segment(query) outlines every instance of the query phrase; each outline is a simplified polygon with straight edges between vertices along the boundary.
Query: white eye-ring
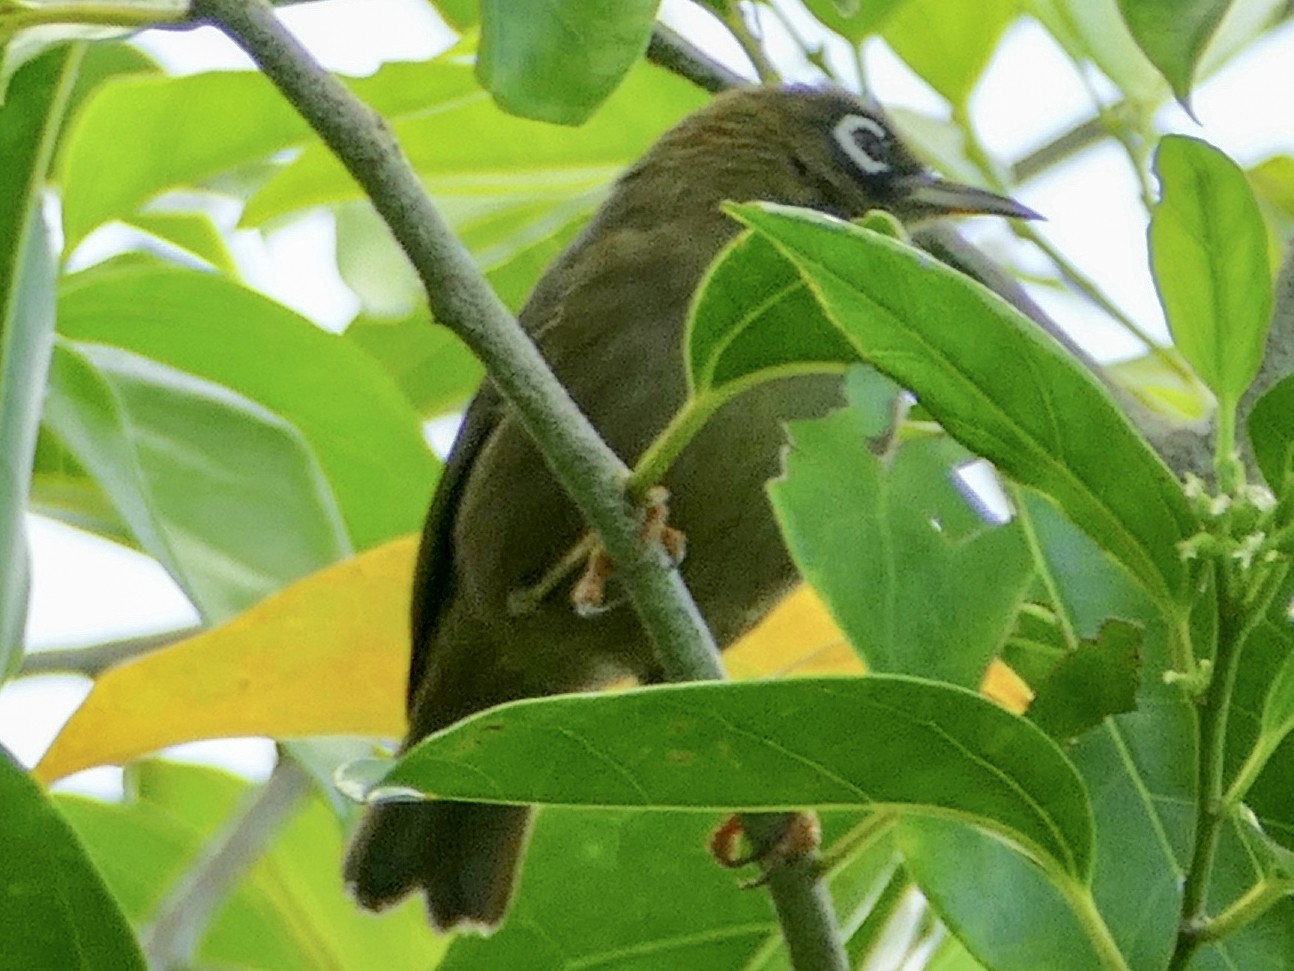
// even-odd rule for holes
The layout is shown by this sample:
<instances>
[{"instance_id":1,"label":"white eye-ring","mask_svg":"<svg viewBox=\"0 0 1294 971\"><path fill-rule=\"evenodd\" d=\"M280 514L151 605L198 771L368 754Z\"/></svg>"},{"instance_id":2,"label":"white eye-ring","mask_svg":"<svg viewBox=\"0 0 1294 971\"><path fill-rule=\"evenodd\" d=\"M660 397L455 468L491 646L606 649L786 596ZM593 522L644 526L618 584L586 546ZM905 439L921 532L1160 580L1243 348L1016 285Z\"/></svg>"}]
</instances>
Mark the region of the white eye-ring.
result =
<instances>
[{"instance_id":1,"label":"white eye-ring","mask_svg":"<svg viewBox=\"0 0 1294 971\"><path fill-rule=\"evenodd\" d=\"M869 152L863 145L869 145L878 152L882 150L882 144L888 135L884 127L872 118L862 115L850 114L843 117L833 128L833 135L839 145L849 158L865 173L874 175L889 171L890 167L888 163Z\"/></svg>"}]
</instances>

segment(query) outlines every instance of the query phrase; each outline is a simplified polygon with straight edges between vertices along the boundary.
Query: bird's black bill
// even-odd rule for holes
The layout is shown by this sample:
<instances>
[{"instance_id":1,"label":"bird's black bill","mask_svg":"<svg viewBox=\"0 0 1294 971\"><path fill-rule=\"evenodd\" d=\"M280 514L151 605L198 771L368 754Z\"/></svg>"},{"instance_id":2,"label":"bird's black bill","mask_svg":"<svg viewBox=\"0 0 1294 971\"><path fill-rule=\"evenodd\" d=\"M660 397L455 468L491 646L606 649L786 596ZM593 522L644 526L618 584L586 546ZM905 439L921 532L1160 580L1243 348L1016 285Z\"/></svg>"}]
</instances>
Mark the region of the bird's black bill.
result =
<instances>
[{"instance_id":1,"label":"bird's black bill","mask_svg":"<svg viewBox=\"0 0 1294 971\"><path fill-rule=\"evenodd\" d=\"M948 181L925 175L905 181L900 190L906 210L918 215L931 216L963 214L968 215L980 214L1032 220L1044 218L1039 213L1008 197L976 187Z\"/></svg>"}]
</instances>

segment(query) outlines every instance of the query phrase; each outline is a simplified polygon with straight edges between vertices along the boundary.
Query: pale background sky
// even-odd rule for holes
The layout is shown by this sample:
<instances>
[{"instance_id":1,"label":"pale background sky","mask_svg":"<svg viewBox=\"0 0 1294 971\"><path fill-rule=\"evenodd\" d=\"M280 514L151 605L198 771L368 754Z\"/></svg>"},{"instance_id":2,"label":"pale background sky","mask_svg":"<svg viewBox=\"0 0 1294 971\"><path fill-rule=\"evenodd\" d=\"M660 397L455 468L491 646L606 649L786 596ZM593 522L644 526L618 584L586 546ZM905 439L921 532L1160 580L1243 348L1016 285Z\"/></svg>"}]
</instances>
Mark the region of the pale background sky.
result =
<instances>
[{"instance_id":1,"label":"pale background sky","mask_svg":"<svg viewBox=\"0 0 1294 971\"><path fill-rule=\"evenodd\" d=\"M28 516L33 578L28 634L29 650L78 645L187 625L196 621L195 611L161 568L145 557L40 517ZM1086 152L1028 184L1017 198L1048 217L1041 231L1104 287L1115 302L1152 333L1165 333L1146 265L1144 216L1125 156L1107 143ZM1003 160L1012 161L1091 114L1090 96L1063 53L1038 26L1025 22L1009 31L972 100L972 111L986 145ZM1245 166L1294 147L1294 24L1287 23L1197 89L1192 99L1199 126L1174 105L1162 110L1161 127L1205 137ZM424 0L328 0L283 9L282 16L325 65L350 74L369 73L383 60L422 59L446 46L446 34ZM358 303L335 274L330 216L317 214L263 237L251 231L237 233L233 252L250 283L332 330L340 328L354 314ZM90 688L87 679L47 675L14 682L0 689L0 741L28 765L34 763ZM156 33L139 38L142 47L176 73L251 66L247 60L213 29L185 33ZM869 81L884 103L939 113L942 103L878 42L865 48ZM1039 294L1044 305L1103 359L1119 358L1139 350L1132 340L1074 299ZM171 751L176 756L225 766L262 779L272 763L272 745L264 739L196 743ZM664 0L665 17L703 41L737 70L748 70L734 43L683 0ZM105 767L77 775L59 786L108 796L120 790L120 771ZM1002 228L984 224L966 229L990 246L1005 239ZM86 243L92 253L113 246L110 232ZM1093 73L1089 82L1109 101L1114 90ZM448 439L444 425L432 430L432 440L442 452Z\"/></svg>"}]
</instances>

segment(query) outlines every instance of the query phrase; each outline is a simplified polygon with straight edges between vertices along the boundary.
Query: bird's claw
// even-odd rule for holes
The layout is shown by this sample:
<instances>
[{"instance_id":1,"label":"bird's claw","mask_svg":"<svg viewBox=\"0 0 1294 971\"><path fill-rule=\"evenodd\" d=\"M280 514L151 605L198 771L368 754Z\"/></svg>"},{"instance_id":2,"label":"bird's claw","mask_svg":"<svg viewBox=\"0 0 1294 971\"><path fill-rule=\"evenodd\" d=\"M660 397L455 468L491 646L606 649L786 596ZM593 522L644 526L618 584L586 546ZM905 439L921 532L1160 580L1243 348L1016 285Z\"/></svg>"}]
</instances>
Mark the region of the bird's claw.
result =
<instances>
[{"instance_id":1,"label":"bird's claw","mask_svg":"<svg viewBox=\"0 0 1294 971\"><path fill-rule=\"evenodd\" d=\"M595 617L614 606L605 602L606 586L613 570L612 562L600 543L594 542L588 553L584 570L571 589L571 600L575 611L579 617ZM645 544L659 544L675 565L681 563L686 553L686 538L683 532L668 525L668 490L658 484L647 491L642 508L641 540Z\"/></svg>"},{"instance_id":2,"label":"bird's claw","mask_svg":"<svg viewBox=\"0 0 1294 971\"><path fill-rule=\"evenodd\" d=\"M722 866L729 869L738 869L753 863L761 868L760 876L742 883L743 888L748 889L763 885L774 870L814 856L821 844L821 827L816 814L809 812L798 812L790 815L782 834L770 846L738 856L736 850L738 841L745 832L740 817L732 816L725 820L711 837L709 846L712 857Z\"/></svg>"}]
</instances>

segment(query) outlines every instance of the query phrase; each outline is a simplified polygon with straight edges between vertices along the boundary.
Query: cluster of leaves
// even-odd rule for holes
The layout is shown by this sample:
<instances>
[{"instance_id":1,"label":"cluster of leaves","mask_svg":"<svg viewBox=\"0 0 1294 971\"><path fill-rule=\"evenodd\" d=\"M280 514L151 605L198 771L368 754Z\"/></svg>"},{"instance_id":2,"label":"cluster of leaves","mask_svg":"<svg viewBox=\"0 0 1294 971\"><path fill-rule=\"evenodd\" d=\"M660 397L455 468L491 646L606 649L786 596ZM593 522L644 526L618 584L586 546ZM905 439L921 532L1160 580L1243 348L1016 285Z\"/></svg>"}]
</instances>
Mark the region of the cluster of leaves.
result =
<instances>
[{"instance_id":1,"label":"cluster of leaves","mask_svg":"<svg viewBox=\"0 0 1294 971\"><path fill-rule=\"evenodd\" d=\"M939 969L1285 968L1294 949L1294 813L1294 659L1286 568L1294 497L1294 382L1275 382L1252 407L1246 435L1269 493L1248 484L1231 450L1271 321L1289 327L1294 294L1272 303L1270 236L1280 230L1294 163L1275 159L1247 175L1202 141L1153 137L1152 109L1250 40L1278 3L1226 2L808 2L805 8L846 48L878 34L950 103L953 121L921 146L946 169L999 178L976 141L966 102L1002 32L1023 10L1038 19L1076 60L1097 65L1127 98L1113 126L1140 171L1153 144L1162 193L1150 228L1152 268L1179 355L1217 400L1216 486L1184 488L1096 379L999 298L891 235L763 205L732 207L747 231L721 256L697 299L689 336L690 426L750 384L808 368L847 372L848 409L792 429L786 476L770 492L793 557L871 677L687 686L513 704L433 736L385 774L384 785L461 798L544 803L511 921L494 938L435 941L410 907L378 920L352 912L335 876L347 806L313 795L175 962L266 967L446 967L785 967L775 920L761 896L737 893L701 849L715 812L822 806L831 895L856 962L897 946ZM398 734L410 544L436 473L419 424L461 406L481 372L455 339L432 327L415 281L345 172L258 74L167 76L122 43L20 47L10 38L0 135L0 367L0 670L19 671L27 589L21 519L28 507L142 550L167 567L212 630L104 676L35 772L42 781L200 736ZM418 172L499 293L513 307L596 205L609 179L705 95L641 59L657 4L625 3L598 19L555 0L521 32L510 4L438 3L465 38L444 56L347 83L386 117ZM0 967L132 967L171 886L194 865L245 792L219 773L137 761L122 805L45 795L22 769L0 760L6 850ZM337 213L338 267L365 307L342 335L329 334L241 281L210 199L236 199L240 228L261 228L320 205ZM956 471L979 454L1005 478L1014 517L991 524L958 484ZM1030 685L1028 718L1009 714L972 691L1000 657ZM68 258L93 231L115 220L139 242L125 255L77 271ZM296 740L283 749L332 791L329 770L357 748ZM60 5L0 0L0 32L70 16ZM40 202L51 185L61 201L63 254L56 255ZM891 429L898 387L914 392L925 421ZM749 44L740 10L708 3ZM778 666L807 645L776 643Z\"/></svg>"}]
</instances>

